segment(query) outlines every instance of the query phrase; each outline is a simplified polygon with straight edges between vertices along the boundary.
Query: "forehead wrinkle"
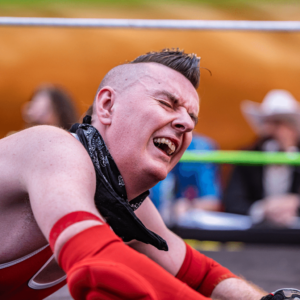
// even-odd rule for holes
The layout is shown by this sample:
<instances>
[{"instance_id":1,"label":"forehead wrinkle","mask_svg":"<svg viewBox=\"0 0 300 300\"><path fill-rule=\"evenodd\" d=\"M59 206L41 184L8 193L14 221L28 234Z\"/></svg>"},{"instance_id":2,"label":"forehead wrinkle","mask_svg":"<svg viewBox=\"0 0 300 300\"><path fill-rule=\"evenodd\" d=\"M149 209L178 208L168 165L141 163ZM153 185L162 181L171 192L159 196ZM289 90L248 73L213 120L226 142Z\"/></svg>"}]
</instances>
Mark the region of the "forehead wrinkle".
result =
<instances>
[{"instance_id":1,"label":"forehead wrinkle","mask_svg":"<svg viewBox=\"0 0 300 300\"><path fill-rule=\"evenodd\" d=\"M180 97L178 97L172 93L166 90L162 89L161 90L155 89L152 96L150 92L150 97L157 98L157 100L160 95L164 95L166 96L172 101L174 105L179 104L179 106L183 106L184 105L180 104ZM189 113L187 108L187 111L190 116L193 120L195 124L196 126L198 122L198 114L193 113ZM183 101L184 103L184 100Z\"/></svg>"},{"instance_id":2,"label":"forehead wrinkle","mask_svg":"<svg viewBox=\"0 0 300 300\"><path fill-rule=\"evenodd\" d=\"M175 104L180 104L180 102L184 102L183 103L187 100L183 99L181 100L182 97L179 96L179 98L176 94L178 93L173 93L163 89L164 90L157 91L157 94L161 94L165 95ZM196 117L198 116L193 113L190 114L194 116L192 117L198 118ZM199 100L198 97L197 99Z\"/></svg>"},{"instance_id":3,"label":"forehead wrinkle","mask_svg":"<svg viewBox=\"0 0 300 300\"><path fill-rule=\"evenodd\" d=\"M157 92L158 96L160 94L167 96L173 103L179 103L180 101L180 100L175 94L175 93L170 92L164 89L160 90L158 90Z\"/></svg>"},{"instance_id":4,"label":"forehead wrinkle","mask_svg":"<svg viewBox=\"0 0 300 300\"><path fill-rule=\"evenodd\" d=\"M177 90L177 84L167 84L167 88L171 89L167 91L166 86L150 86L150 88L141 82L145 88L152 96L156 97L160 94L166 95L174 104L178 104L183 105L187 100L183 98L185 95L184 90L188 86L182 87L180 84L180 88L181 89ZM170 70L174 74L178 74L183 77L190 87L192 92L188 92L188 97L197 99L198 107L195 112L189 112L187 107L186 109L188 113L193 120L196 126L198 122L198 118L200 101L198 94L196 90L188 80L188 79L178 72L169 68L163 65L162 68ZM154 74L153 65L160 65L155 63L153 64L151 62L152 66L147 70L147 74L145 74L144 78L148 77L152 80L155 80L156 82L160 81L165 84L164 78L159 77L160 79L155 76L157 73ZM193 110L193 105L189 108Z\"/></svg>"}]
</instances>

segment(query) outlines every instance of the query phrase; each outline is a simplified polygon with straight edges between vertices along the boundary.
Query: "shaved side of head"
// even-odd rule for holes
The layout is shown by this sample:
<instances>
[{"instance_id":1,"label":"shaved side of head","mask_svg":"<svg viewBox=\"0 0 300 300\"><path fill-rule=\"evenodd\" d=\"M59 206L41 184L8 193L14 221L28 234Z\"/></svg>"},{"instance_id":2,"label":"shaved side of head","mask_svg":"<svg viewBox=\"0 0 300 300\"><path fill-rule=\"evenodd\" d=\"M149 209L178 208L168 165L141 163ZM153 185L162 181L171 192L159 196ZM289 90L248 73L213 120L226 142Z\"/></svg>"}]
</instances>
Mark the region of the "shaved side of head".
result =
<instances>
[{"instance_id":1,"label":"shaved side of head","mask_svg":"<svg viewBox=\"0 0 300 300\"><path fill-rule=\"evenodd\" d=\"M199 67L201 59L194 54L188 54L181 50L174 48L168 49L168 48L157 52L153 51L140 56L128 63L117 66L108 72L100 84L97 91L96 96L103 87L109 86L118 92L123 91L139 79L141 75L146 73L148 69L144 67L149 63L155 63L163 65L180 73L189 80L196 90L200 80L200 71ZM93 105L89 108L89 112L92 116L94 109L95 99Z\"/></svg>"},{"instance_id":2,"label":"shaved side of head","mask_svg":"<svg viewBox=\"0 0 300 300\"><path fill-rule=\"evenodd\" d=\"M103 87L108 86L112 87L115 91L119 91L124 89L128 85L132 84L131 79L135 77L136 79L136 70L134 69L137 69L135 65L125 64L123 64L115 67L108 72L103 79L100 84L98 88L92 105L89 109L90 116L91 115L93 115L94 110L95 112L95 106L94 108L96 98L99 92L99 91L103 89Z\"/></svg>"},{"instance_id":3,"label":"shaved side of head","mask_svg":"<svg viewBox=\"0 0 300 300\"><path fill-rule=\"evenodd\" d=\"M115 67L109 71L103 79L99 86L94 100L92 112L95 111L94 108L96 98L98 93L106 86L113 88L117 93L125 92L142 78L149 76L150 77L152 73L151 68L152 64L146 63L140 62L142 63L126 64L120 65Z\"/></svg>"},{"instance_id":4,"label":"shaved side of head","mask_svg":"<svg viewBox=\"0 0 300 300\"><path fill-rule=\"evenodd\" d=\"M131 85L133 80L136 79L141 72L143 68L140 64L124 64L115 67L109 71L103 79L98 88L97 93L105 86L109 86L118 91L122 90L127 87Z\"/></svg>"}]
</instances>

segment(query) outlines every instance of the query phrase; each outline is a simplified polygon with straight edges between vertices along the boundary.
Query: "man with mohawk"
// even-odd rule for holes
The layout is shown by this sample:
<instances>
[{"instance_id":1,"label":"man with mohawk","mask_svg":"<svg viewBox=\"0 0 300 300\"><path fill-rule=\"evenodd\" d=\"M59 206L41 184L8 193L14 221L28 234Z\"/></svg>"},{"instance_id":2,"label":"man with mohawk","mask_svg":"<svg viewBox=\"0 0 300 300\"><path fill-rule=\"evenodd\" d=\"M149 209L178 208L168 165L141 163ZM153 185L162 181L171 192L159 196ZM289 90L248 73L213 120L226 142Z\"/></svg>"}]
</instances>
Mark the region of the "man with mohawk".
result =
<instances>
[{"instance_id":1,"label":"man with mohawk","mask_svg":"<svg viewBox=\"0 0 300 300\"><path fill-rule=\"evenodd\" d=\"M187 54L177 49L166 49L159 52L151 52L141 56L129 63L118 66L109 71L99 86L93 105L93 115L85 117L83 123L73 125L70 133L51 126L39 126L25 130L0 141L0 166L3 171L0 175L1 238L0 251L0 299L43 299L64 284L64 274L51 256L53 252L57 262L66 273L69 289L74 299L140 299L147 300L170 299L195 299L260 300L262 293L211 259L206 257L185 244L183 240L167 229L148 196L148 190L165 177L177 163L190 143L199 111L199 101L196 89L200 80L199 59L193 54Z\"/></svg>"}]
</instances>

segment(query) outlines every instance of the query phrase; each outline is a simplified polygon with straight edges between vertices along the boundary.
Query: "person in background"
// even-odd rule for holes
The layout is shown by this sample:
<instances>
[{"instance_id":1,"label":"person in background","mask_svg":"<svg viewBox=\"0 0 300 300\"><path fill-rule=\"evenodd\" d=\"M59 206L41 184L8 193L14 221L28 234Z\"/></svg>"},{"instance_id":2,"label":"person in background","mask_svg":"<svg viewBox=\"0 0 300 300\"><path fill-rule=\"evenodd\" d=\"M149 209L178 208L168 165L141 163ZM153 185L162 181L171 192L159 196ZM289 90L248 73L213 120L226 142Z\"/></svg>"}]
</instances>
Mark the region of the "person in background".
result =
<instances>
[{"instance_id":1,"label":"person in background","mask_svg":"<svg viewBox=\"0 0 300 300\"><path fill-rule=\"evenodd\" d=\"M66 91L60 87L48 84L39 86L34 92L29 102L25 103L22 110L22 115L27 127L38 125L51 125L59 127L68 130L74 122L75 123L78 119L78 114L75 106L73 101Z\"/></svg>"},{"instance_id":2,"label":"person in background","mask_svg":"<svg viewBox=\"0 0 300 300\"><path fill-rule=\"evenodd\" d=\"M223 199L226 212L241 214L251 216L254 223L265 223L272 226L281 227L294 227L297 219L300 203L299 197L300 191L300 169L298 166L278 165L261 165L259 166L236 166L234 169L226 190L225 190ZM251 101L244 101L242 104L242 110L247 120L258 135L256 142L247 149L257 151L275 152L279 151L292 153L299 152L300 146L300 105L288 91L284 90L272 90L264 97L262 105Z\"/></svg>"},{"instance_id":3,"label":"person in background","mask_svg":"<svg viewBox=\"0 0 300 300\"><path fill-rule=\"evenodd\" d=\"M168 175L166 179L151 189L151 198L161 213L163 218L170 223L174 222L183 214L192 209L200 209L210 211L218 211L220 208L220 202L221 190L219 169L217 165L209 163L186 163L180 162L175 167ZM195 133L193 133L193 138L191 143L187 150L198 150L211 151L217 149L216 143L209 138Z\"/></svg>"}]
</instances>

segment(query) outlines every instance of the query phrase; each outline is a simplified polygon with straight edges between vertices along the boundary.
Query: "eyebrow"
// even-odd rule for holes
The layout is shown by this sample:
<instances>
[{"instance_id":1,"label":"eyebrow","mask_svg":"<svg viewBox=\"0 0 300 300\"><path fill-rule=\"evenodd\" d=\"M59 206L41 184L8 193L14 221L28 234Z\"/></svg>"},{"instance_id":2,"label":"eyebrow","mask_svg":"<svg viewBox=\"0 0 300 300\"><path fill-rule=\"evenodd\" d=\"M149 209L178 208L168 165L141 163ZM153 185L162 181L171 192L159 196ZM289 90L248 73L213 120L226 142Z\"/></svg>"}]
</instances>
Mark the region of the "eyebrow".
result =
<instances>
[{"instance_id":1,"label":"eyebrow","mask_svg":"<svg viewBox=\"0 0 300 300\"><path fill-rule=\"evenodd\" d=\"M167 96L168 99L174 104L178 103L180 102L179 98L176 97L176 96L169 92L165 90L162 90L160 91L159 92L155 94L157 95L162 94L166 96ZM190 117L191 117L195 124L196 126L198 122L198 117L194 114L193 113L189 113Z\"/></svg>"}]
</instances>

